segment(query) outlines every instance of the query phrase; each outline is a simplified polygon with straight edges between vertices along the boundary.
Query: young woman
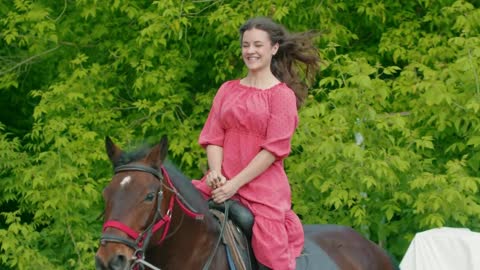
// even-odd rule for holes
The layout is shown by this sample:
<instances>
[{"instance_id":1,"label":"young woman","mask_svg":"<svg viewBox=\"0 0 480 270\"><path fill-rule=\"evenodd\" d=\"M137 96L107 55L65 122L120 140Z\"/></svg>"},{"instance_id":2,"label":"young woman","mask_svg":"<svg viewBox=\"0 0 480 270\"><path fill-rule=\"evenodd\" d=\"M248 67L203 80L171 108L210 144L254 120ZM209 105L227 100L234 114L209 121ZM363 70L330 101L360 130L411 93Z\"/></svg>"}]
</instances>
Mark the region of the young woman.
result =
<instances>
[{"instance_id":1,"label":"young woman","mask_svg":"<svg viewBox=\"0 0 480 270\"><path fill-rule=\"evenodd\" d=\"M257 260L266 267L276 270L295 270L295 260L301 253L305 241L301 221L291 209L291 190L283 164L291 149L290 143L298 122L297 110L307 95L307 85L299 76L298 64L303 64L304 69L302 73L307 82L312 81L317 70L319 61L318 52L312 41L314 34L310 32L290 34L280 25L267 18L260 17L248 20L240 29L243 62L249 70L245 78L225 82L217 92L209 115L200 135L199 142L206 149L210 171L201 181L193 181L195 186L207 197L219 203L231 198L237 200L250 209L255 217L252 240L252 246Z\"/></svg>"}]
</instances>

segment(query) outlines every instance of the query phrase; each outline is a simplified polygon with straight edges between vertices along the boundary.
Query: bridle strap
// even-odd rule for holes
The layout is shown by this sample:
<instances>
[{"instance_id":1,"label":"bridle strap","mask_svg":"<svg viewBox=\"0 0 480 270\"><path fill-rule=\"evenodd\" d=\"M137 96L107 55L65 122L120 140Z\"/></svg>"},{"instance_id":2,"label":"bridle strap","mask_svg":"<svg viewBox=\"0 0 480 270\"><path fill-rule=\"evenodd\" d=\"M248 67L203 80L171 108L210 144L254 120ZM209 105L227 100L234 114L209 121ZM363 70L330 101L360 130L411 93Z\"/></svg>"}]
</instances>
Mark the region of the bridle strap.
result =
<instances>
[{"instance_id":1,"label":"bridle strap","mask_svg":"<svg viewBox=\"0 0 480 270\"><path fill-rule=\"evenodd\" d=\"M168 186L176 196L175 195L175 199L182 210L183 212L192 218L199 220L203 220L205 215L197 213L195 209L184 199L176 189L171 180L168 173L164 167L161 168L161 169Z\"/></svg>"},{"instance_id":2,"label":"bridle strap","mask_svg":"<svg viewBox=\"0 0 480 270\"><path fill-rule=\"evenodd\" d=\"M161 244L163 242L167 235L171 222L171 218L175 201L175 193L171 195L167 212L166 213L159 222L158 222L153 226L152 233L153 234L158 231L158 230L164 226L165 226L161 237L157 244Z\"/></svg>"},{"instance_id":3,"label":"bridle strap","mask_svg":"<svg viewBox=\"0 0 480 270\"><path fill-rule=\"evenodd\" d=\"M103 244L106 242L111 242L120 243L126 245L135 250L136 248L137 250L137 243L126 238L111 234L102 234L101 241L102 245Z\"/></svg>"},{"instance_id":4,"label":"bridle strap","mask_svg":"<svg viewBox=\"0 0 480 270\"><path fill-rule=\"evenodd\" d=\"M151 234L154 234L163 227L165 226L161 239L156 243L159 244L165 239L169 229L171 222L171 217L173 210L175 199L173 194L172 194L166 214L157 222L154 225L140 234L133 229L126 225L118 221L112 220L107 221L103 226L103 232L108 228L114 228L121 231L128 235L130 238L134 239L138 246L141 247L143 243L144 233L148 231L151 228ZM104 238L102 234L102 240L108 240L108 241L112 240L111 237L105 237ZM138 248L134 244L134 249ZM118 242L117 240L113 242Z\"/></svg>"},{"instance_id":5,"label":"bridle strap","mask_svg":"<svg viewBox=\"0 0 480 270\"><path fill-rule=\"evenodd\" d=\"M115 174L120 172L129 171L140 171L152 174L154 176L159 180L162 181L163 179L163 177L159 170L155 169L154 168L138 164L134 165L122 165L115 168L114 171Z\"/></svg>"},{"instance_id":6,"label":"bridle strap","mask_svg":"<svg viewBox=\"0 0 480 270\"><path fill-rule=\"evenodd\" d=\"M127 234L130 238L135 239L136 239L141 235L134 230L129 227L118 221L112 220L108 220L103 226L103 231L104 231L108 228L114 228L119 230Z\"/></svg>"}]
</instances>

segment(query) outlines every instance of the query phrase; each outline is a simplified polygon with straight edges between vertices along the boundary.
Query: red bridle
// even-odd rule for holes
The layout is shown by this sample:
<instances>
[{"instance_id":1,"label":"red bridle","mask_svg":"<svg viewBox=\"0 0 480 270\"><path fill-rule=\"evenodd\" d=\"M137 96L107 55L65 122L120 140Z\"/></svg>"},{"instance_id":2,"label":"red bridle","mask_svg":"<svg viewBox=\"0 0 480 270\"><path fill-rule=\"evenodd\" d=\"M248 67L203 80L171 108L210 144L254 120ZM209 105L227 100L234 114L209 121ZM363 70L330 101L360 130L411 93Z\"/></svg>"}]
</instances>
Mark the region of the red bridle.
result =
<instances>
[{"instance_id":1,"label":"red bridle","mask_svg":"<svg viewBox=\"0 0 480 270\"><path fill-rule=\"evenodd\" d=\"M110 220L105 222L103 226L103 233L108 228L114 228L125 233L131 238L136 240L138 247L142 247L144 239L146 235L138 232L123 223L119 221L114 220ZM166 213L159 221L155 223L152 229L152 234L154 234L160 229L165 226L165 228L163 231L161 239L156 243L159 244L164 240L166 236L171 223L171 218L174 204L176 196L173 194L170 199L168 208Z\"/></svg>"},{"instance_id":2,"label":"red bridle","mask_svg":"<svg viewBox=\"0 0 480 270\"><path fill-rule=\"evenodd\" d=\"M146 248L151 237L162 228L164 228L160 239L156 244L160 244L165 240L171 224L173 209L175 201L185 214L198 220L202 220L204 215L195 212L185 205L186 202L173 184L165 168L161 166L161 173L157 170L150 167L139 165L125 165L115 168L115 173L126 171L138 171L148 173L154 175L160 182L162 187L164 185L163 181L165 178L166 182L165 187L172 192L172 194L169 201L168 208L165 215L161 216L161 202L163 198L163 190L158 191L157 206L155 210L155 214L151 224L142 232L138 232L121 222L114 220L109 220L104 223L103 227L103 231L101 239L101 243L103 246L107 242L113 242L125 244L135 250L134 255L143 259ZM106 228L114 228L126 234L130 239L110 234L105 234Z\"/></svg>"}]
</instances>

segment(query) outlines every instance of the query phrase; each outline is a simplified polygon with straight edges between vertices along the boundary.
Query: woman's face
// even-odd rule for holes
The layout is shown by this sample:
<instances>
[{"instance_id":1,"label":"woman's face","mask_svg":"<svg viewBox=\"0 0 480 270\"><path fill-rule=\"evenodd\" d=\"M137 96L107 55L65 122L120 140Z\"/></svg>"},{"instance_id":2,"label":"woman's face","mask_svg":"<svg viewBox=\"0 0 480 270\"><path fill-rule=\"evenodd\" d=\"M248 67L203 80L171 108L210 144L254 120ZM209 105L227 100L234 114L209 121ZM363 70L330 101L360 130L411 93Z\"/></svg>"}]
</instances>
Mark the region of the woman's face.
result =
<instances>
[{"instance_id":1,"label":"woman's face","mask_svg":"<svg viewBox=\"0 0 480 270\"><path fill-rule=\"evenodd\" d=\"M265 31L253 28L255 29L246 30L243 34L242 43L242 56L245 63L247 67L250 71L260 71L266 69L270 69L270 65L273 55L277 52L278 48L278 44L272 45L270 39L269 34Z\"/></svg>"}]
</instances>

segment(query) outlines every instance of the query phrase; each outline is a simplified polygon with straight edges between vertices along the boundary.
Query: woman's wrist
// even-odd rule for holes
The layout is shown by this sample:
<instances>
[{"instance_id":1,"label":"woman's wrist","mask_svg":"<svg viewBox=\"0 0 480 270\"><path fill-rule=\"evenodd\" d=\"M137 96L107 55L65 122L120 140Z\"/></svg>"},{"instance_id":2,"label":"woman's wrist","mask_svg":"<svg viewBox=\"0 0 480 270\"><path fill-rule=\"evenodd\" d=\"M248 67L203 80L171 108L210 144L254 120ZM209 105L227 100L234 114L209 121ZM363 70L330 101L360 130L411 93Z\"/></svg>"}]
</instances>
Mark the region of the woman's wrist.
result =
<instances>
[{"instance_id":1,"label":"woman's wrist","mask_svg":"<svg viewBox=\"0 0 480 270\"><path fill-rule=\"evenodd\" d=\"M221 174L221 167L211 167L210 166L209 171L214 171Z\"/></svg>"},{"instance_id":2,"label":"woman's wrist","mask_svg":"<svg viewBox=\"0 0 480 270\"><path fill-rule=\"evenodd\" d=\"M235 177L229 180L229 182L230 182L236 186L237 188L237 190L241 188L245 183L241 181L241 179Z\"/></svg>"}]
</instances>

